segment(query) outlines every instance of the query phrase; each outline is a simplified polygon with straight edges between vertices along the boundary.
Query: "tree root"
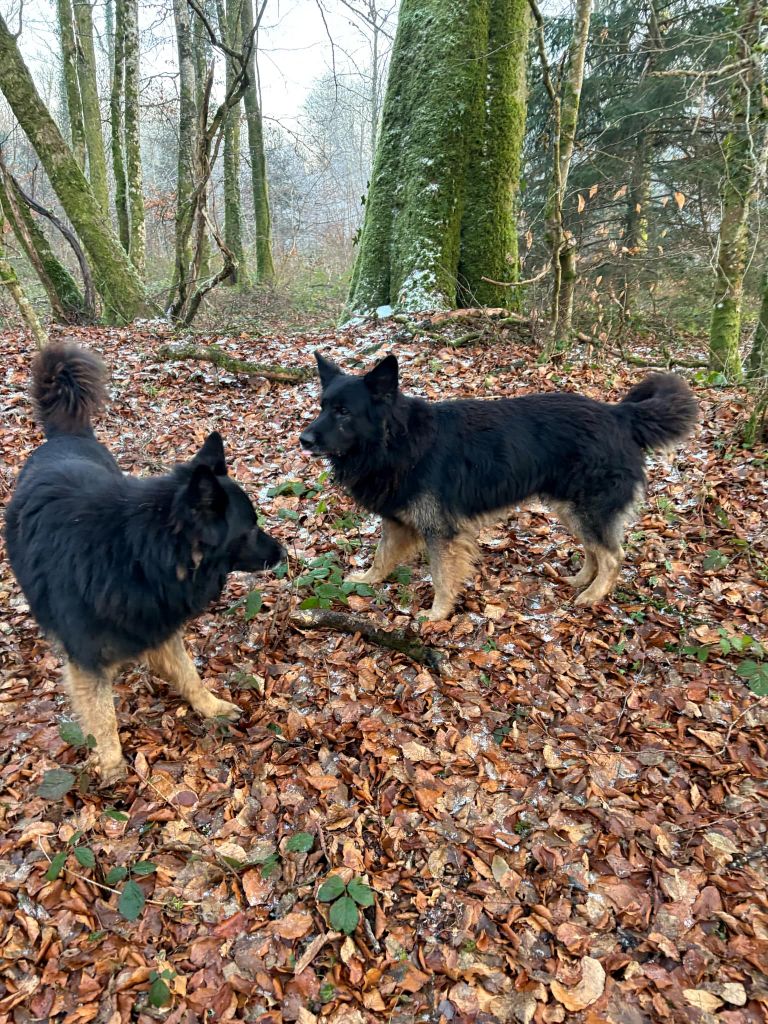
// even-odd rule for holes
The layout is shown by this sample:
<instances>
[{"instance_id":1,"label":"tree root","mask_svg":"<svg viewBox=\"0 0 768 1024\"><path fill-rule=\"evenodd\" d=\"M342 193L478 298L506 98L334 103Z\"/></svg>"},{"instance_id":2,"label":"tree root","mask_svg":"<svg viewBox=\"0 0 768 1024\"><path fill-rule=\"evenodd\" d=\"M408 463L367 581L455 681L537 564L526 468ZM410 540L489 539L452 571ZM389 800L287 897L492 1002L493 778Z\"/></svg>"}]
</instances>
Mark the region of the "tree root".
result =
<instances>
[{"instance_id":1,"label":"tree root","mask_svg":"<svg viewBox=\"0 0 768 1024\"><path fill-rule=\"evenodd\" d=\"M300 384L312 378L314 372L309 368L291 368L273 364L254 363L231 356L214 346L199 347L192 344L185 344L180 346L164 345L156 351L156 361L183 361L187 360L209 362L222 369L235 373L239 373L263 378L274 382L290 384Z\"/></svg>"},{"instance_id":2,"label":"tree root","mask_svg":"<svg viewBox=\"0 0 768 1024\"><path fill-rule=\"evenodd\" d=\"M310 629L327 629L350 634L358 634L368 641L378 645L404 654L412 660L433 669L437 669L443 656L440 651L423 643L416 634L408 630L394 630L388 631L375 626L365 618L348 613L322 609L297 609L291 616L292 622L298 626Z\"/></svg>"}]
</instances>

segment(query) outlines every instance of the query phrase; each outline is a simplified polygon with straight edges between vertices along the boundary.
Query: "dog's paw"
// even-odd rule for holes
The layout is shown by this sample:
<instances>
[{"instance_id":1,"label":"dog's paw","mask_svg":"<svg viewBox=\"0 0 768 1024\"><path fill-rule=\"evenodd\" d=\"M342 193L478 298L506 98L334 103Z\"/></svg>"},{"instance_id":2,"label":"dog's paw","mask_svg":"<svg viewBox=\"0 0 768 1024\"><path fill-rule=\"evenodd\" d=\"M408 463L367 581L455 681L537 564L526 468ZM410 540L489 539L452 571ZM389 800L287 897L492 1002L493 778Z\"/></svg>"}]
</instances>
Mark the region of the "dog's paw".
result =
<instances>
[{"instance_id":1,"label":"dog's paw","mask_svg":"<svg viewBox=\"0 0 768 1024\"><path fill-rule=\"evenodd\" d=\"M373 575L371 569L366 572L350 573L344 578L343 582L350 584L366 584L370 585L382 582Z\"/></svg>"},{"instance_id":2,"label":"dog's paw","mask_svg":"<svg viewBox=\"0 0 768 1024\"><path fill-rule=\"evenodd\" d=\"M125 759L121 757L118 761L114 761L104 765L99 765L98 769L99 779L99 788L107 788L121 781L128 774L128 765Z\"/></svg>"},{"instance_id":3,"label":"dog's paw","mask_svg":"<svg viewBox=\"0 0 768 1024\"><path fill-rule=\"evenodd\" d=\"M600 590L595 592L591 586L575 597L574 604L578 606L588 607L592 607L602 602L607 595Z\"/></svg>"},{"instance_id":4,"label":"dog's paw","mask_svg":"<svg viewBox=\"0 0 768 1024\"><path fill-rule=\"evenodd\" d=\"M206 702L206 706L202 713L208 719L224 718L232 722L237 721L242 714L242 709L232 703L211 696L210 702Z\"/></svg>"},{"instance_id":5,"label":"dog's paw","mask_svg":"<svg viewBox=\"0 0 768 1024\"><path fill-rule=\"evenodd\" d=\"M429 622L439 622L444 621L450 618L454 608L436 608L434 606L426 612L419 613L419 617L424 617Z\"/></svg>"}]
</instances>

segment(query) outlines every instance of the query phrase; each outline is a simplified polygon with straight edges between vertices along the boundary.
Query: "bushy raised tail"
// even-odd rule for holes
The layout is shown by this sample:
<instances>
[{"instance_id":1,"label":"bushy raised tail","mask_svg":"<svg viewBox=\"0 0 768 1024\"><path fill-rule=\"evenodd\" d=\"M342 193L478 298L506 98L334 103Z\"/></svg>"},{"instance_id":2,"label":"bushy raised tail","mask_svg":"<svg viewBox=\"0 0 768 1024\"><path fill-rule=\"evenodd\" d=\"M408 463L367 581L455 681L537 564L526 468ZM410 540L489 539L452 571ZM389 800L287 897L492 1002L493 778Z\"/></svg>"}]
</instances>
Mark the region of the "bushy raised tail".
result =
<instances>
[{"instance_id":1,"label":"bushy raised tail","mask_svg":"<svg viewBox=\"0 0 768 1024\"><path fill-rule=\"evenodd\" d=\"M106 370L101 360L96 354L73 345L49 345L35 355L32 365L32 382L31 393L36 413L46 434L57 433L79 434L89 429L92 417L104 406L106 399Z\"/></svg>"},{"instance_id":2,"label":"bushy raised tail","mask_svg":"<svg viewBox=\"0 0 768 1024\"><path fill-rule=\"evenodd\" d=\"M675 374L651 374L631 389L615 408L618 414L627 421L635 441L644 448L651 449L665 448L690 436L698 417L698 406L690 387L683 379Z\"/></svg>"}]
</instances>

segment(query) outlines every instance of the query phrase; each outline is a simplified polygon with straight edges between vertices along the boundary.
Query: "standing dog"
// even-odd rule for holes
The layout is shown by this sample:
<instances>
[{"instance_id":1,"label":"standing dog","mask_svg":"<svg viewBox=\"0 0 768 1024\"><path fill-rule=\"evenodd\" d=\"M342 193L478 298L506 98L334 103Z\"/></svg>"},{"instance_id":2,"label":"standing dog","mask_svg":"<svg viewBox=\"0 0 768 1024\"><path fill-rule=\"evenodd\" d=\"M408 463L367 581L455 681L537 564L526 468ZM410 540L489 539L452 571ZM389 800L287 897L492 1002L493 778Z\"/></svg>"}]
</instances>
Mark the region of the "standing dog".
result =
<instances>
[{"instance_id":1,"label":"standing dog","mask_svg":"<svg viewBox=\"0 0 768 1024\"><path fill-rule=\"evenodd\" d=\"M84 730L95 738L102 784L114 782L125 773L111 683L122 664L144 656L151 671L165 680L203 716L237 718L240 709L206 690L183 645L181 627L219 597L229 571L260 571L278 563L285 553L276 541L258 528L255 510L244 492L227 475L223 443L218 433L212 433L192 460L164 476L144 479L123 475L109 451L94 436L90 420L105 401L105 371L98 356L64 344L46 348L35 356L32 372L32 395L47 441L30 456L20 475L6 516L6 540L11 566L40 627L63 647L67 657L65 677L72 704Z\"/></svg>"},{"instance_id":2,"label":"standing dog","mask_svg":"<svg viewBox=\"0 0 768 1024\"><path fill-rule=\"evenodd\" d=\"M382 535L372 566L365 574L349 576L349 582L381 583L397 565L427 546L435 596L428 618L434 622L450 616L460 589L478 555L476 535L483 522L534 495L546 500L586 549L583 568L566 582L583 590L576 603L592 605L604 599L615 584L624 554L621 544L625 521L645 491L644 450L662 448L687 437L696 422L697 405L688 385L675 374L653 374L637 385L616 405L569 393L544 393L494 401L457 400L434 403L403 395L398 389L398 363L390 354L363 376L349 375L315 352L323 392L319 417L301 434L300 442L311 454L329 458L338 482L360 505L382 517Z\"/></svg>"}]
</instances>

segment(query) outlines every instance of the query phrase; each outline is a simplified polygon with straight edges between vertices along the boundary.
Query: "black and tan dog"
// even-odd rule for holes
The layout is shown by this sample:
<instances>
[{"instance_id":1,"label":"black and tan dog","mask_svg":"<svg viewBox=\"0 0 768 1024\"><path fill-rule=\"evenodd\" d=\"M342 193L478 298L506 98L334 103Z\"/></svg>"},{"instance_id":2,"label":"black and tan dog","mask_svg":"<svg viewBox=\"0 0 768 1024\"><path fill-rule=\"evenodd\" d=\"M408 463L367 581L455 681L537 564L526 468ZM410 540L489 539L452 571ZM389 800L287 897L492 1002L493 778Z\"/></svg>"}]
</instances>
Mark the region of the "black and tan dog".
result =
<instances>
[{"instance_id":1,"label":"black and tan dog","mask_svg":"<svg viewBox=\"0 0 768 1024\"><path fill-rule=\"evenodd\" d=\"M364 508L382 517L382 535L371 569L348 580L375 585L426 546L435 590L429 620L447 619L478 554L476 536L480 526L534 495L549 503L564 524L586 548L582 571L566 581L582 591L576 603L592 605L604 599L615 585L624 553L621 545L625 521L645 493L644 450L665 448L689 435L698 416L696 402L685 381L673 374L653 374L634 387L618 404L606 404L574 393L543 393L493 401L458 400L433 403L401 394L398 385L398 363L391 354L363 376L349 375L316 352L322 388L321 415L301 434L301 443L311 454L329 458L338 483Z\"/></svg>"},{"instance_id":2,"label":"black and tan dog","mask_svg":"<svg viewBox=\"0 0 768 1024\"><path fill-rule=\"evenodd\" d=\"M218 433L212 433L192 460L164 476L143 479L124 475L108 450L95 437L90 422L105 400L105 371L98 356L72 346L52 346L37 354L33 364L32 398L47 441L30 456L20 475L6 516L6 540L11 565L39 626L63 647L67 657L65 676L72 704L85 732L95 737L101 780L108 785L125 772L115 713L112 680L124 663L143 657L153 673L164 679L203 716L237 718L239 708L214 696L204 686L182 643L181 627L219 597L229 571L260 571L278 563L285 553L276 541L258 528L256 513L244 491L227 476L223 443Z\"/></svg>"}]
</instances>

